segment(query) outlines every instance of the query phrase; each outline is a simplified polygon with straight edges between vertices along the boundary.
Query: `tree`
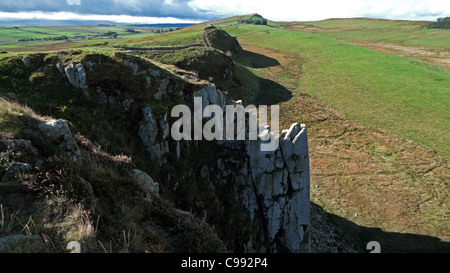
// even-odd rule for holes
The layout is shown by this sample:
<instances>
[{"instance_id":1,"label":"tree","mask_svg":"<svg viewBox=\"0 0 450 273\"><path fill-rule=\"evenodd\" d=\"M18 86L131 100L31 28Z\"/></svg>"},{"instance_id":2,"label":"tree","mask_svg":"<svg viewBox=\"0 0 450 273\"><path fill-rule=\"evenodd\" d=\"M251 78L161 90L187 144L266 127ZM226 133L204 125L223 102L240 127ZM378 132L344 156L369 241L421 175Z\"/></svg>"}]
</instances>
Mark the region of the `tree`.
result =
<instances>
[{"instance_id":1,"label":"tree","mask_svg":"<svg viewBox=\"0 0 450 273\"><path fill-rule=\"evenodd\" d=\"M450 29L450 17L444 17L446 18L439 17L436 22L431 24L429 27L429 28L446 29Z\"/></svg>"}]
</instances>

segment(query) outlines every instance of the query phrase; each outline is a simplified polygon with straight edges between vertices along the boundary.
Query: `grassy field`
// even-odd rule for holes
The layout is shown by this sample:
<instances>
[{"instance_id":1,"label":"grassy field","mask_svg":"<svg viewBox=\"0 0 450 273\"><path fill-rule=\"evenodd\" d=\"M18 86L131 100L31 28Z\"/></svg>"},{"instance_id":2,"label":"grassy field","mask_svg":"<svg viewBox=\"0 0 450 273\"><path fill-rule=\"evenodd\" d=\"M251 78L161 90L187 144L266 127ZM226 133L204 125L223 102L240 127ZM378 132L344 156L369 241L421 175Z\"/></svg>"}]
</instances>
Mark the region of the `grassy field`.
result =
<instances>
[{"instance_id":1,"label":"grassy field","mask_svg":"<svg viewBox=\"0 0 450 273\"><path fill-rule=\"evenodd\" d=\"M203 30L202 28L198 29L190 29L187 31L183 29L173 32L164 33L160 35L148 37L145 36L140 38L129 40L124 43L128 46L140 46L144 47L149 46L169 46L184 45L194 43L202 43L202 39L201 35Z\"/></svg>"},{"instance_id":2,"label":"grassy field","mask_svg":"<svg viewBox=\"0 0 450 273\"><path fill-rule=\"evenodd\" d=\"M107 42L110 44L120 44L131 39L138 39L142 37L147 37L155 34L157 30L161 31L165 31L176 28L167 27L163 28L151 27L135 27L116 25L103 25L101 26L51 26L39 27L35 26L31 27L0 27L0 57L16 52L33 51L43 51L61 49L70 46L88 43L102 43ZM109 32L114 32L118 34L116 38L104 35ZM62 36L67 36L68 40L50 40ZM25 39L35 39L30 41L18 41ZM134 30L134 32L128 31L129 30Z\"/></svg>"},{"instance_id":3,"label":"grassy field","mask_svg":"<svg viewBox=\"0 0 450 273\"><path fill-rule=\"evenodd\" d=\"M387 20L360 18L354 18L350 19L331 19L314 22L293 22L285 23L284 27L289 30L298 31L309 33L319 33L324 36L362 46L375 51L406 57L421 62L438 66L448 72L450 72L450 38L448 30L427 29L431 22L425 21L413 21Z\"/></svg>"},{"instance_id":4,"label":"grassy field","mask_svg":"<svg viewBox=\"0 0 450 273\"><path fill-rule=\"evenodd\" d=\"M350 117L370 126L383 129L433 148L445 155L449 156L450 106L449 100L450 88L450 75L445 71L401 57L377 52L365 48L334 40L323 35L274 29L239 37L240 43L255 45L260 47L277 49L297 53L304 61L302 68L303 75L299 75L298 82L302 89L342 111ZM239 35L246 31L247 26L225 28L233 35Z\"/></svg>"},{"instance_id":5,"label":"grassy field","mask_svg":"<svg viewBox=\"0 0 450 273\"><path fill-rule=\"evenodd\" d=\"M354 18L352 19L331 19L314 22L294 22L286 24L287 29L313 33L319 33L325 36L341 40L352 42L373 42L394 43L409 46L443 49L449 49L449 36L448 31L435 29L426 29L431 22L423 21L405 21L387 20L360 18Z\"/></svg>"}]
</instances>

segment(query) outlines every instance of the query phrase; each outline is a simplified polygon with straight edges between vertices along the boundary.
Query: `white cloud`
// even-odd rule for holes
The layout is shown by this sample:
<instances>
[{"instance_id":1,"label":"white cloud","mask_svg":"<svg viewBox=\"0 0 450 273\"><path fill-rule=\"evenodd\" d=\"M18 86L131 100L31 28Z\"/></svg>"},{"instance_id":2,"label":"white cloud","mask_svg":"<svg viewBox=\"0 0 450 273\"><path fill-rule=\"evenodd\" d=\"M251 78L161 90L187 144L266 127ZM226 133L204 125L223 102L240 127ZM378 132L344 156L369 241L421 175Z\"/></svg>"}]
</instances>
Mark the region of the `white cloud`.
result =
<instances>
[{"instance_id":1,"label":"white cloud","mask_svg":"<svg viewBox=\"0 0 450 273\"><path fill-rule=\"evenodd\" d=\"M188 4L193 8L197 10L210 10L225 15L259 13L269 19L283 21L292 21L290 20L303 21L318 20L330 18L367 17L393 19L430 20L434 20L439 16L450 16L450 1L444 0L372 0L368 1L360 0L318 0L314 1L308 0L264 0L254 1L232 0L193 0Z\"/></svg>"},{"instance_id":2,"label":"white cloud","mask_svg":"<svg viewBox=\"0 0 450 273\"><path fill-rule=\"evenodd\" d=\"M177 22L188 23L200 20L207 21L237 15L259 13L269 19L280 21L309 21L333 18L363 17L393 19L426 20L434 20L438 17L450 16L450 0L444 0L260 0L256 1L252 0L89 0L81 0L81 6L73 6L67 5L65 0L0 0L0 20L4 21L6 17L18 19L24 18L53 19L51 18L64 19L78 19L91 20L104 20L131 23ZM183 18L186 20L174 19L176 18Z\"/></svg>"},{"instance_id":3,"label":"white cloud","mask_svg":"<svg viewBox=\"0 0 450 273\"><path fill-rule=\"evenodd\" d=\"M89 20L110 21L119 23L142 24L150 24L173 23L199 23L199 21L191 20L185 20L177 18L171 17L149 17L141 16L119 15L109 15L87 14L80 14L69 12L1 12L0 10L0 16L1 20L33 19L58 20Z\"/></svg>"}]
</instances>

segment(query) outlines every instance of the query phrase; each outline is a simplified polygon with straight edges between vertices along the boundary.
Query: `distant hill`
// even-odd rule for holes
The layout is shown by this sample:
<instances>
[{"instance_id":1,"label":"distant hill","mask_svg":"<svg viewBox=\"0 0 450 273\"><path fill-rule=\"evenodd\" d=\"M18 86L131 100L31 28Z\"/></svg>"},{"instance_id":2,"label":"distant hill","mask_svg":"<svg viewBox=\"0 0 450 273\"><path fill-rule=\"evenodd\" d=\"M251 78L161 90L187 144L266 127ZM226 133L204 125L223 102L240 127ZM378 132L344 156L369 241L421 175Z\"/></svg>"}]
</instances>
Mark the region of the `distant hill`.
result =
<instances>
[{"instance_id":1,"label":"distant hill","mask_svg":"<svg viewBox=\"0 0 450 273\"><path fill-rule=\"evenodd\" d=\"M127 25L137 27L184 27L192 25L194 24L190 24L170 23L162 24L136 24L120 23L111 21L95 20L39 20L35 19L29 20L4 20L0 18L0 26L70 26L93 25Z\"/></svg>"}]
</instances>

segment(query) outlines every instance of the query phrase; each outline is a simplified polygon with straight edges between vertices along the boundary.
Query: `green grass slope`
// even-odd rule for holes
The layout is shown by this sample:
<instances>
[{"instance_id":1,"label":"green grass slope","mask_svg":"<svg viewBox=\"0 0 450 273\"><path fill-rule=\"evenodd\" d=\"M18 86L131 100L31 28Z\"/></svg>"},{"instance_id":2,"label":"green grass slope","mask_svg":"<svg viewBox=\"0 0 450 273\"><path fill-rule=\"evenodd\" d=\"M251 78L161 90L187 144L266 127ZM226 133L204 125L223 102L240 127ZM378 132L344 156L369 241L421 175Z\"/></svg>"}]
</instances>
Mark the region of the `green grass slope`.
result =
<instances>
[{"instance_id":1,"label":"green grass slope","mask_svg":"<svg viewBox=\"0 0 450 273\"><path fill-rule=\"evenodd\" d=\"M313 33L319 33L325 36L341 40L352 42L391 43L398 44L407 46L422 47L438 49L444 49L449 50L450 44L448 31L426 28L433 22L425 21L386 20L380 19L356 18L350 18L348 19L330 19L313 22L294 22L286 23L285 26L287 29Z\"/></svg>"},{"instance_id":2,"label":"green grass slope","mask_svg":"<svg viewBox=\"0 0 450 273\"><path fill-rule=\"evenodd\" d=\"M368 125L383 129L387 131L434 148L445 155L449 156L450 106L449 102L450 86L450 75L442 70L402 57L377 52L329 38L324 35L273 29L269 29L238 38L241 43L282 50L297 53L303 60L303 74L299 75L298 82L302 89L325 101L345 113L350 117ZM240 26L227 28L233 36L235 29L244 29L248 26Z\"/></svg>"}]
</instances>

